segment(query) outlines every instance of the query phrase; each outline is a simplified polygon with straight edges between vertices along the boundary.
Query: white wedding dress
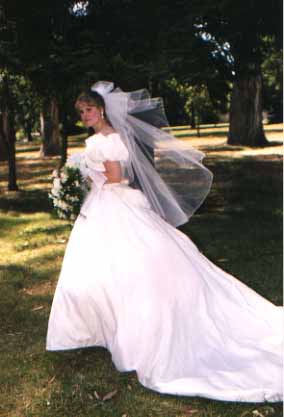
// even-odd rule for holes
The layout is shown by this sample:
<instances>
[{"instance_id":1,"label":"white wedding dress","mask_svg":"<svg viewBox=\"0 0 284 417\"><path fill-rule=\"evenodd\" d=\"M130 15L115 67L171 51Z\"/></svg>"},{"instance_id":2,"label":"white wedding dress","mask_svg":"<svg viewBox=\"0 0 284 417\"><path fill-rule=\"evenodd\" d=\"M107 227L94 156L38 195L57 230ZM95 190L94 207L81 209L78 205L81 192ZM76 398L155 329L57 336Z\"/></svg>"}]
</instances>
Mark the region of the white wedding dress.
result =
<instances>
[{"instance_id":1,"label":"white wedding dress","mask_svg":"<svg viewBox=\"0 0 284 417\"><path fill-rule=\"evenodd\" d=\"M117 132L107 136L96 134L86 140L85 160L94 183L71 232L52 306L49 322L47 340L47 350L62 350L101 345L110 351L116 368L121 371L136 370L139 381L146 387L161 393L204 397L221 400L255 402L282 401L282 310L232 276L210 262L187 236L167 223L152 210L144 194L139 190L132 188L125 183L105 184L103 160L116 160L122 163L128 159L128 152Z\"/></svg>"}]
</instances>

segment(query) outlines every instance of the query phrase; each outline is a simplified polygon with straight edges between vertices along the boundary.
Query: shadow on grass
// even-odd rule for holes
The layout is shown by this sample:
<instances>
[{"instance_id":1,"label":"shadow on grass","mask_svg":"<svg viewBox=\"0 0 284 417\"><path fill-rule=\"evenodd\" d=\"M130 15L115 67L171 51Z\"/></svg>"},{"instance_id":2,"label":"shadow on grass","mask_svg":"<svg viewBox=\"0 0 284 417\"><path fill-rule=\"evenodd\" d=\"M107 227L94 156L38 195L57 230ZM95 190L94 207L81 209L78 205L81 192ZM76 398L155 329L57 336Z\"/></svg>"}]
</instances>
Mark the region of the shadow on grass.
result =
<instances>
[{"instance_id":1,"label":"shadow on grass","mask_svg":"<svg viewBox=\"0 0 284 417\"><path fill-rule=\"evenodd\" d=\"M215 145L209 146L211 145L202 146L201 144L200 149L201 150L206 151L207 155L208 154L211 152L218 153L216 152L231 151L239 151L244 149L244 147L240 146L232 146L225 143L221 145Z\"/></svg>"},{"instance_id":2,"label":"shadow on grass","mask_svg":"<svg viewBox=\"0 0 284 417\"><path fill-rule=\"evenodd\" d=\"M196 128L192 128L191 125L185 125L181 126L176 126L164 128L163 130L167 131L171 131L188 130L195 130L196 132ZM200 125L200 129L211 129L225 127L229 128L229 124L227 123L219 123L217 124L212 124Z\"/></svg>"},{"instance_id":3,"label":"shadow on grass","mask_svg":"<svg viewBox=\"0 0 284 417\"><path fill-rule=\"evenodd\" d=\"M212 136L212 138L216 137L225 137L229 134L228 133L227 131L217 131L211 132L213 131L208 132L200 130L200 137L202 140L202 137L207 138ZM188 137L192 137L196 138L197 136L196 132L192 132L194 133L174 133L175 137L179 138Z\"/></svg>"},{"instance_id":4,"label":"shadow on grass","mask_svg":"<svg viewBox=\"0 0 284 417\"><path fill-rule=\"evenodd\" d=\"M47 190L47 189L51 189L51 182L49 178L41 178L36 180L38 186L39 185L44 185L47 187L43 187ZM22 188L23 184L25 186L30 185L34 185L35 182L34 179L28 178L30 179L26 179L22 178L20 182L20 187Z\"/></svg>"},{"instance_id":5,"label":"shadow on grass","mask_svg":"<svg viewBox=\"0 0 284 417\"><path fill-rule=\"evenodd\" d=\"M45 159L56 158L56 157L60 158L60 155L53 155L44 157L40 156L39 151L40 153L40 145L35 145L33 146L21 147L17 147L17 155L19 155L32 152L38 152L38 156L37 154L38 159ZM77 140L73 140L68 143L68 148L70 148L77 147L81 145L83 146L84 144L84 139Z\"/></svg>"},{"instance_id":6,"label":"shadow on grass","mask_svg":"<svg viewBox=\"0 0 284 417\"><path fill-rule=\"evenodd\" d=\"M52 212L52 206L48 198L48 195L46 191L38 190L22 190L24 191L11 192L1 196L0 201L0 210L8 212L8 211L12 211L20 213Z\"/></svg>"},{"instance_id":7,"label":"shadow on grass","mask_svg":"<svg viewBox=\"0 0 284 417\"><path fill-rule=\"evenodd\" d=\"M224 143L224 144L209 146L211 145L199 146L200 150L206 153L206 159L211 158L218 158L219 162L221 157L223 160L227 159L231 163L235 163L235 160L231 160L230 155L223 155L222 157L222 152L227 152L227 151L232 153L236 151L243 151L247 149L247 147L243 147L234 145L235 146L228 145ZM239 159L246 160L254 162L257 160L267 160L272 162L273 157L282 161L283 158L276 149L275 154L271 153L271 154L260 153L255 155L239 154L237 158ZM271 148L275 147L278 148L283 145L276 141L271 143L267 148ZM261 148L253 148L252 146L251 150L259 149ZM266 149L265 145L262 149ZM212 153L214 154L212 157ZM220 152L220 156L218 155Z\"/></svg>"},{"instance_id":8,"label":"shadow on grass","mask_svg":"<svg viewBox=\"0 0 284 417\"><path fill-rule=\"evenodd\" d=\"M17 264L1 265L0 263L0 274L1 278L0 285L3 286L8 285L12 285L15 289L30 288L34 285L41 284L45 282L49 282L51 278L58 274L58 268L54 267L54 260L55 256L63 256L63 251L57 251L49 255L31 258L29 259L29 263L26 265ZM46 264L49 262L49 266L43 269L42 266L39 268L30 266L37 262L42 265Z\"/></svg>"},{"instance_id":9,"label":"shadow on grass","mask_svg":"<svg viewBox=\"0 0 284 417\"><path fill-rule=\"evenodd\" d=\"M44 177L50 181L51 183L51 176L53 167L48 164L44 167L40 163L38 164L33 164L33 166L20 165L19 169L20 173L20 181L28 179L33 180L35 184L39 178L40 180L40 177Z\"/></svg>"},{"instance_id":10,"label":"shadow on grass","mask_svg":"<svg viewBox=\"0 0 284 417\"><path fill-rule=\"evenodd\" d=\"M22 225L31 223L29 219L24 219L20 217L17 216L13 217L9 216L5 217L4 216L0 216L0 229L2 233L5 233L6 231L11 232L11 229L15 227ZM1 199L0 201L1 203Z\"/></svg>"},{"instance_id":11,"label":"shadow on grass","mask_svg":"<svg viewBox=\"0 0 284 417\"><path fill-rule=\"evenodd\" d=\"M17 154L27 153L31 152L35 152L40 150L40 145L30 145L25 147L23 146L17 146Z\"/></svg>"},{"instance_id":12,"label":"shadow on grass","mask_svg":"<svg viewBox=\"0 0 284 417\"><path fill-rule=\"evenodd\" d=\"M84 146L85 142L85 139L80 139L82 140L75 141L68 143L68 148L73 148L77 147Z\"/></svg>"},{"instance_id":13,"label":"shadow on grass","mask_svg":"<svg viewBox=\"0 0 284 417\"><path fill-rule=\"evenodd\" d=\"M56 271L51 268L45 271L41 271L28 265L11 264L9 265L0 265L0 307L1 323L0 327L4 327L6 332L12 331L13 333L18 331L22 333L27 333L27 337L31 330L31 325L38 325L33 320L34 312L32 311L32 307L40 302L45 304L46 311L50 309L49 308L52 297L46 294L32 294L25 290L32 288L50 280L51 276L55 275Z\"/></svg>"},{"instance_id":14,"label":"shadow on grass","mask_svg":"<svg viewBox=\"0 0 284 417\"><path fill-rule=\"evenodd\" d=\"M282 132L281 133L283 132L283 128L280 127L278 128L269 129L269 125L265 126L268 129L265 129L265 131L266 135L268 133L278 133Z\"/></svg>"},{"instance_id":15,"label":"shadow on grass","mask_svg":"<svg viewBox=\"0 0 284 417\"><path fill-rule=\"evenodd\" d=\"M27 230L25 230L20 234L25 237L36 235L40 233L46 235L50 235L55 236L58 234L66 233L66 232L70 231L70 226L64 223L63 224L59 224L50 226L36 226Z\"/></svg>"}]
</instances>

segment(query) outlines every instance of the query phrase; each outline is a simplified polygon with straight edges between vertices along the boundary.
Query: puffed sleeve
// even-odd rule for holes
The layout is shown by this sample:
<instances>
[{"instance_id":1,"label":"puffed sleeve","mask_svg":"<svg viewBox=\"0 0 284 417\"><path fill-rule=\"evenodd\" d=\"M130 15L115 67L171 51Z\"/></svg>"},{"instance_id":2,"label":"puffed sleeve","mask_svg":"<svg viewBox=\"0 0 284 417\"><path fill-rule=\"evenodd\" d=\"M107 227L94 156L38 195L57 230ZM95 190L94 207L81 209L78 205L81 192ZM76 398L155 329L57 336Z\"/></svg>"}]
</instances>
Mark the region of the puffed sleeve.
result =
<instances>
[{"instance_id":1,"label":"puffed sleeve","mask_svg":"<svg viewBox=\"0 0 284 417\"><path fill-rule=\"evenodd\" d=\"M86 140L86 148L84 154L84 159L86 170L86 175L92 179L92 189L99 191L107 180L107 177L103 174L106 170L103 162L108 161L118 161L122 163L122 166L128 159L129 155L126 147L117 133L113 133L107 137L100 135L95 135ZM90 192L87 196L81 208L80 214L86 217L88 214L88 209L92 201L92 193Z\"/></svg>"},{"instance_id":2,"label":"puffed sleeve","mask_svg":"<svg viewBox=\"0 0 284 417\"><path fill-rule=\"evenodd\" d=\"M86 156L86 162L89 167L98 171L104 172L105 168L103 162L108 161L119 161L123 163L127 161L129 156L128 151L126 147L122 141L118 133L114 133L106 137L100 135L94 140L87 143Z\"/></svg>"}]
</instances>

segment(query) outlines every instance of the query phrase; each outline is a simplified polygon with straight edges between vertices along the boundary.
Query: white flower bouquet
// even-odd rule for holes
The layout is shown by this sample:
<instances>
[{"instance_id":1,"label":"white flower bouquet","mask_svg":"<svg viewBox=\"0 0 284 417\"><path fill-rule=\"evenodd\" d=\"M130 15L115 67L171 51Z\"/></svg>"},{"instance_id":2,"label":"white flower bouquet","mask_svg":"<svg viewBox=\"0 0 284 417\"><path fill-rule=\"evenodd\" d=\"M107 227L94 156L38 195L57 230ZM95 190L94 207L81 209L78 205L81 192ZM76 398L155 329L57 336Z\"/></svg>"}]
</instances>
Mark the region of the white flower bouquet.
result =
<instances>
[{"instance_id":1,"label":"white flower bouquet","mask_svg":"<svg viewBox=\"0 0 284 417\"><path fill-rule=\"evenodd\" d=\"M64 167L58 171L57 170L53 171L53 185L51 191L48 195L52 203L56 213L59 218L70 220L74 220L78 216L83 202L90 188L90 186L87 180L87 173L82 154L73 154L67 161Z\"/></svg>"}]
</instances>

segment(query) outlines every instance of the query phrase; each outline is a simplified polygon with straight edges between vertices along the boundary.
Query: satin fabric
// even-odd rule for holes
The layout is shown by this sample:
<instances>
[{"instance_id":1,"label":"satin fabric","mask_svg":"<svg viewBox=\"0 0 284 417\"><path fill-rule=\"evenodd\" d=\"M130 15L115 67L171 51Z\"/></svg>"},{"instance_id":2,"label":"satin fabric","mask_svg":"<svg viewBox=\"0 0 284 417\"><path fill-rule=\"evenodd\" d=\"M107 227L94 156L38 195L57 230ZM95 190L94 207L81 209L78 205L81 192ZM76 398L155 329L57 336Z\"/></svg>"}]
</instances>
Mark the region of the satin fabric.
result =
<instances>
[{"instance_id":1,"label":"satin fabric","mask_svg":"<svg viewBox=\"0 0 284 417\"><path fill-rule=\"evenodd\" d=\"M66 250L50 314L46 350L63 350L102 345L110 351L116 368L121 371L136 370L138 379L144 386L161 393L205 397L219 400L253 402L280 401L282 397L282 351L281 347L283 320L282 310L207 259L187 236L169 224L153 211L143 193L122 183L94 186L88 198L88 209L77 218L72 230Z\"/></svg>"}]
</instances>

